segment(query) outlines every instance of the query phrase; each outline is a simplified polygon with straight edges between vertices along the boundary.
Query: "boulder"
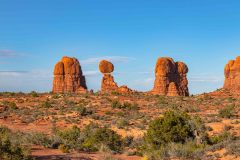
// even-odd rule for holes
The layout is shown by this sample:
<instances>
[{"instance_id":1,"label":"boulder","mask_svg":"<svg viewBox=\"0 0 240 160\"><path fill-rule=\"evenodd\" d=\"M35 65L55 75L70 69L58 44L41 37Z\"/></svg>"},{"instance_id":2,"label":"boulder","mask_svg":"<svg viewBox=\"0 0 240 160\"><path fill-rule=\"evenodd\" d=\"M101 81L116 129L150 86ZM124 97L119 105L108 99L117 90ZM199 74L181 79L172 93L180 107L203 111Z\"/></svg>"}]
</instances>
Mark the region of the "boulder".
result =
<instances>
[{"instance_id":1,"label":"boulder","mask_svg":"<svg viewBox=\"0 0 240 160\"><path fill-rule=\"evenodd\" d=\"M114 71L114 65L110 62L106 60L102 60L99 65L99 68L100 72L104 74L111 73Z\"/></svg>"},{"instance_id":2,"label":"boulder","mask_svg":"<svg viewBox=\"0 0 240 160\"><path fill-rule=\"evenodd\" d=\"M81 67L79 61L75 58L71 58L66 56L64 57L63 57L61 61L56 64L54 70L53 89L53 93L75 93L86 92L87 90L86 82L85 80L85 76L83 75Z\"/></svg>"}]
</instances>

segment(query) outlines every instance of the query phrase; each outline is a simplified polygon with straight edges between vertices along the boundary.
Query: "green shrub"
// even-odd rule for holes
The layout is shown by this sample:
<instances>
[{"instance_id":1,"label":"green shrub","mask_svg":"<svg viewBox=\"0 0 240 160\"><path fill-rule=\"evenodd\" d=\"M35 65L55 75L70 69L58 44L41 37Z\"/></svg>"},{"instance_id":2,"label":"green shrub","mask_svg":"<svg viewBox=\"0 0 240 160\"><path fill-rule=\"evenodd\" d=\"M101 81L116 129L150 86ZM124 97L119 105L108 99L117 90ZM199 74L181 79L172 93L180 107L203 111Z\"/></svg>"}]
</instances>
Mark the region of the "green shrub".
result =
<instances>
[{"instance_id":1,"label":"green shrub","mask_svg":"<svg viewBox=\"0 0 240 160\"><path fill-rule=\"evenodd\" d=\"M121 103L118 101L113 101L112 104L111 104L113 109L117 108L121 108Z\"/></svg>"},{"instance_id":2,"label":"green shrub","mask_svg":"<svg viewBox=\"0 0 240 160\"><path fill-rule=\"evenodd\" d=\"M112 130L108 129L105 127L99 127L95 125L91 125L87 126L83 132L84 132L83 145L82 143L83 150L90 151L96 151L101 147L99 146L104 145L106 146L111 150L115 152L121 152L122 150L122 141L121 136Z\"/></svg>"},{"instance_id":3,"label":"green shrub","mask_svg":"<svg viewBox=\"0 0 240 160\"><path fill-rule=\"evenodd\" d=\"M32 144L39 145L43 146L47 148L51 148L52 146L53 141L46 135L42 133L37 133L37 132L35 133L31 133L26 135L25 137L28 142Z\"/></svg>"},{"instance_id":4,"label":"green shrub","mask_svg":"<svg viewBox=\"0 0 240 160\"><path fill-rule=\"evenodd\" d=\"M65 131L57 131L56 133L57 137L58 135L63 144L65 144L65 146L69 146L71 148L78 148L78 147L80 144L80 136L81 132L79 128L77 126L73 126L72 128L64 130Z\"/></svg>"},{"instance_id":5,"label":"green shrub","mask_svg":"<svg viewBox=\"0 0 240 160\"><path fill-rule=\"evenodd\" d=\"M219 110L219 116L222 118L228 118L232 117L232 116L234 112L234 106L232 105L228 106L227 106Z\"/></svg>"},{"instance_id":6,"label":"green shrub","mask_svg":"<svg viewBox=\"0 0 240 160\"><path fill-rule=\"evenodd\" d=\"M229 132L225 132L219 135L213 136L209 138L209 144L213 145L216 144L217 144L224 141L229 138L231 138L231 136Z\"/></svg>"},{"instance_id":7,"label":"green shrub","mask_svg":"<svg viewBox=\"0 0 240 160\"><path fill-rule=\"evenodd\" d=\"M12 136L12 134L10 130L4 127L0 127L0 159L3 160L27 160L31 159L27 152L23 147L16 143L11 142Z\"/></svg>"},{"instance_id":8,"label":"green shrub","mask_svg":"<svg viewBox=\"0 0 240 160\"><path fill-rule=\"evenodd\" d=\"M33 97L39 97L38 93L36 91L32 91L31 93L30 91L30 95Z\"/></svg>"},{"instance_id":9,"label":"green shrub","mask_svg":"<svg viewBox=\"0 0 240 160\"><path fill-rule=\"evenodd\" d=\"M237 141L234 141L227 145L226 149L228 154L233 155L237 156L235 157L240 157L240 140L235 140Z\"/></svg>"},{"instance_id":10,"label":"green shrub","mask_svg":"<svg viewBox=\"0 0 240 160\"><path fill-rule=\"evenodd\" d=\"M179 112L169 111L165 113L164 112L164 116L156 119L151 122L144 138L147 145L151 147L149 148L158 149L167 144L171 142L178 143L184 143L188 141L190 139L195 139L201 143L206 140L206 129L202 122L200 118L196 117L191 117L187 114L184 112Z\"/></svg>"},{"instance_id":11,"label":"green shrub","mask_svg":"<svg viewBox=\"0 0 240 160\"><path fill-rule=\"evenodd\" d=\"M43 108L51 108L52 106L49 100L48 99L42 103L41 106Z\"/></svg>"},{"instance_id":12,"label":"green shrub","mask_svg":"<svg viewBox=\"0 0 240 160\"><path fill-rule=\"evenodd\" d=\"M123 129L125 127L129 125L129 123L127 119L121 119L117 121L117 126L119 129Z\"/></svg>"},{"instance_id":13,"label":"green shrub","mask_svg":"<svg viewBox=\"0 0 240 160\"><path fill-rule=\"evenodd\" d=\"M10 109L15 110L19 108L17 106L16 103L8 101L3 101L2 104L8 108L6 109Z\"/></svg>"},{"instance_id":14,"label":"green shrub","mask_svg":"<svg viewBox=\"0 0 240 160\"><path fill-rule=\"evenodd\" d=\"M79 115L84 116L90 115L93 114L93 111L83 106L77 106L79 107L75 107L77 108L75 109Z\"/></svg>"},{"instance_id":15,"label":"green shrub","mask_svg":"<svg viewBox=\"0 0 240 160\"><path fill-rule=\"evenodd\" d=\"M189 138L194 138L194 134L189 123L190 119L190 118L187 114L183 113L178 114L178 113L171 111L165 113L163 118L160 118L156 119L150 123L149 128L145 137L147 143L149 143L154 149L158 149L159 148L163 145L170 142L179 142L183 143Z\"/></svg>"},{"instance_id":16,"label":"green shrub","mask_svg":"<svg viewBox=\"0 0 240 160\"><path fill-rule=\"evenodd\" d=\"M59 149L64 153L69 153L70 151L70 147L66 145L62 144L59 146Z\"/></svg>"}]
</instances>

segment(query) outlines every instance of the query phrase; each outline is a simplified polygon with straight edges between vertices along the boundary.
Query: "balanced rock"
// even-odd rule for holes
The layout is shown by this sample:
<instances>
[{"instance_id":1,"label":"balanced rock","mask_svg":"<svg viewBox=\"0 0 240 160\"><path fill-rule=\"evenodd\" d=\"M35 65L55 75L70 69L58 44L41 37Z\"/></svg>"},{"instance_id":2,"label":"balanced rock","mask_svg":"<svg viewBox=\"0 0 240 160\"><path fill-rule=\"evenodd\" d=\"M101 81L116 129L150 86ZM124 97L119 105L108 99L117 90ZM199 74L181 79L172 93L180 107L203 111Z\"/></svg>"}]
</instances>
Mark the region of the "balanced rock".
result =
<instances>
[{"instance_id":1,"label":"balanced rock","mask_svg":"<svg viewBox=\"0 0 240 160\"><path fill-rule=\"evenodd\" d=\"M230 60L227 65L226 65L224 70L225 76L224 89L228 89L232 91L238 91L239 93L240 89L240 56L235 59L237 60Z\"/></svg>"},{"instance_id":2,"label":"balanced rock","mask_svg":"<svg viewBox=\"0 0 240 160\"><path fill-rule=\"evenodd\" d=\"M106 60L102 60L99 65L99 68L100 72L104 74L111 73L114 71L114 65L110 62Z\"/></svg>"},{"instance_id":3,"label":"balanced rock","mask_svg":"<svg viewBox=\"0 0 240 160\"><path fill-rule=\"evenodd\" d=\"M111 74L114 70L114 65L110 62L106 60L102 60L99 64L99 69L101 73L103 73L104 76L103 77L101 87L101 92L112 92L114 91L120 93L127 94L132 93L132 90L128 88L128 87L124 85L120 87L119 88L117 84L114 80L114 78Z\"/></svg>"},{"instance_id":4,"label":"balanced rock","mask_svg":"<svg viewBox=\"0 0 240 160\"><path fill-rule=\"evenodd\" d=\"M154 87L152 91L153 94L163 95L172 96L189 96L188 86L188 82L187 77L188 69L187 65L182 62L176 62L171 58L167 57L163 57L158 59L156 64L155 71L155 78Z\"/></svg>"},{"instance_id":5,"label":"balanced rock","mask_svg":"<svg viewBox=\"0 0 240 160\"><path fill-rule=\"evenodd\" d=\"M114 81L114 77L110 73L114 71L114 65L110 62L106 60L102 60L99 64L99 68L100 72L104 74L101 85L101 91L104 92L108 92L117 91L118 87L117 83Z\"/></svg>"},{"instance_id":6,"label":"balanced rock","mask_svg":"<svg viewBox=\"0 0 240 160\"><path fill-rule=\"evenodd\" d=\"M73 93L86 92L87 90L87 88L85 78L83 75L81 67L79 62L76 58L72 58L68 57L64 56L66 57L63 57L61 61L60 61L55 65L54 72L53 89L53 93Z\"/></svg>"}]
</instances>

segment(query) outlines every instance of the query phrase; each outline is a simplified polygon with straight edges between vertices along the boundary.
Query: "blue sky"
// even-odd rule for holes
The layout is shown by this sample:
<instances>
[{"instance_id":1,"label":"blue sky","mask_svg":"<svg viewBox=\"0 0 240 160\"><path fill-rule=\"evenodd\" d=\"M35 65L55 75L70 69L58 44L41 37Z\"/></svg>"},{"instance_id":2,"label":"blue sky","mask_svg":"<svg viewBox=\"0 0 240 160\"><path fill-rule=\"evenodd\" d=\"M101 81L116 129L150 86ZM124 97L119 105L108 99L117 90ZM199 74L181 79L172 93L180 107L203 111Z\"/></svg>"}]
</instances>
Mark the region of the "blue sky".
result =
<instances>
[{"instance_id":1,"label":"blue sky","mask_svg":"<svg viewBox=\"0 0 240 160\"><path fill-rule=\"evenodd\" d=\"M55 63L61 59L63 55L72 56L78 58L82 66L83 71L86 76L88 88L99 89L102 75L98 71L98 63L100 59L109 59L115 64L115 70L114 72L115 80L119 85L126 84L131 88L144 91L149 90L153 87L154 73L155 64L158 57L167 56L174 58L177 61L183 61L189 66L189 71L188 75L190 92L193 94L212 91L222 86L224 78L223 69L228 60L233 59L240 54L240 0L164 0L60 0L0 0L0 91L22 91L26 92L34 90L43 92L51 90L52 78L52 71Z\"/></svg>"}]
</instances>

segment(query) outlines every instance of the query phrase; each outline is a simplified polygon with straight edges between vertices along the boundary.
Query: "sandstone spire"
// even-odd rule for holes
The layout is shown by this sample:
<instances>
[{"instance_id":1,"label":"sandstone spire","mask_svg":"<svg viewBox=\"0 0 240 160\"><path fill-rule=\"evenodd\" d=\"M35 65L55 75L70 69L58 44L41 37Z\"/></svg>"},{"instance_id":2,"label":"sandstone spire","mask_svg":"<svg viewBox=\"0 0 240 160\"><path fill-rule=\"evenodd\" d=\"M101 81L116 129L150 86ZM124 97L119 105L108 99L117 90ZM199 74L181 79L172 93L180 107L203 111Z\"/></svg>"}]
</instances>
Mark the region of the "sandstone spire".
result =
<instances>
[{"instance_id":1,"label":"sandstone spire","mask_svg":"<svg viewBox=\"0 0 240 160\"><path fill-rule=\"evenodd\" d=\"M239 56L235 59L237 60L230 60L226 65L224 70L225 76L224 89L228 89L232 91L238 91L239 93L240 89L240 56Z\"/></svg>"},{"instance_id":2,"label":"sandstone spire","mask_svg":"<svg viewBox=\"0 0 240 160\"><path fill-rule=\"evenodd\" d=\"M156 64L155 71L155 78L154 87L152 91L152 93L161 95L174 96L189 96L188 85L187 75L188 69L187 65L182 62L176 62L171 58L167 57L163 57L158 59Z\"/></svg>"},{"instance_id":3,"label":"sandstone spire","mask_svg":"<svg viewBox=\"0 0 240 160\"><path fill-rule=\"evenodd\" d=\"M55 65L54 72L53 89L53 93L73 93L86 92L87 90L86 81L85 83L85 78L83 75L81 67L79 62L76 58L72 58L65 56L64 56L61 61L60 61Z\"/></svg>"}]
</instances>

